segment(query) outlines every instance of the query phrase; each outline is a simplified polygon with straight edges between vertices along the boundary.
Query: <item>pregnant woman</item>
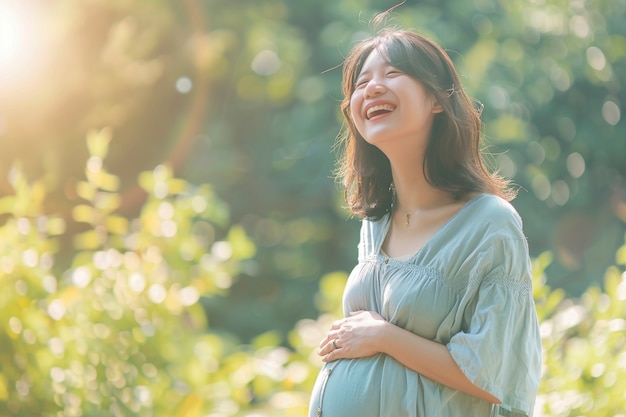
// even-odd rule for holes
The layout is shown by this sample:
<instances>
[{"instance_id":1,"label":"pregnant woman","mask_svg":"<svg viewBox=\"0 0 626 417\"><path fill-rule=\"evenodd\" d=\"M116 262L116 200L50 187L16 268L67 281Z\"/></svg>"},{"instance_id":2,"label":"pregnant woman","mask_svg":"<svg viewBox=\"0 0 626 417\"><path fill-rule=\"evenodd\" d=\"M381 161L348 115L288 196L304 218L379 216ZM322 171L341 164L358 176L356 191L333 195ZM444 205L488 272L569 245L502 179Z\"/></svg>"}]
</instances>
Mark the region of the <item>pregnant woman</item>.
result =
<instances>
[{"instance_id":1,"label":"pregnant woman","mask_svg":"<svg viewBox=\"0 0 626 417\"><path fill-rule=\"evenodd\" d=\"M340 139L343 151L337 173L344 186L346 202L351 211L362 219L357 264L349 276L343 298L344 318L334 323L318 350L324 363L311 395L309 417L413 417L532 416L541 370L541 343L533 298L530 261L519 215L509 202L516 195L507 181L486 169L481 150L481 128L480 111L466 93L450 58L436 43L414 32L389 28L355 46L344 62L342 111L347 125Z\"/></svg>"}]
</instances>

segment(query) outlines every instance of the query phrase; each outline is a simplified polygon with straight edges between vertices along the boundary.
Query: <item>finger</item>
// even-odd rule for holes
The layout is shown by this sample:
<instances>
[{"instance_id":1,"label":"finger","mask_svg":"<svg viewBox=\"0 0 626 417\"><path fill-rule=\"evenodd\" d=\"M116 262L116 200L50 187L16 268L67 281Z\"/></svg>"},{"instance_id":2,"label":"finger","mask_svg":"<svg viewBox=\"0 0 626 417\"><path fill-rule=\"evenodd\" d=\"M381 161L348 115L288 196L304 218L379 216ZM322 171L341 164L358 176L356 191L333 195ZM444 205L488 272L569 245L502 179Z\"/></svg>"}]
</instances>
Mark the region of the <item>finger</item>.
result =
<instances>
[{"instance_id":1,"label":"finger","mask_svg":"<svg viewBox=\"0 0 626 417\"><path fill-rule=\"evenodd\" d=\"M342 348L342 345L340 339L340 335L337 331L334 335L329 334L326 339L326 343L320 348L319 353L321 355L327 354Z\"/></svg>"},{"instance_id":2,"label":"finger","mask_svg":"<svg viewBox=\"0 0 626 417\"><path fill-rule=\"evenodd\" d=\"M330 330L325 337L325 338L320 341L319 346L321 348L329 343L332 338L337 336L335 336L336 331L332 330Z\"/></svg>"},{"instance_id":3,"label":"finger","mask_svg":"<svg viewBox=\"0 0 626 417\"><path fill-rule=\"evenodd\" d=\"M322 361L325 362L331 362L341 358L341 351L339 350L334 350L322 357Z\"/></svg>"},{"instance_id":4,"label":"finger","mask_svg":"<svg viewBox=\"0 0 626 417\"><path fill-rule=\"evenodd\" d=\"M337 336L331 336L329 333L325 339L320 342L319 349L320 352L329 352L333 349L332 342L333 338Z\"/></svg>"},{"instance_id":5,"label":"finger","mask_svg":"<svg viewBox=\"0 0 626 417\"><path fill-rule=\"evenodd\" d=\"M336 327L338 328L329 331L326 336L320 343L320 347L329 344L327 343L331 343L331 340L336 339L340 337L342 331L341 327Z\"/></svg>"},{"instance_id":6,"label":"finger","mask_svg":"<svg viewBox=\"0 0 626 417\"><path fill-rule=\"evenodd\" d=\"M341 327L345 319L342 319L334 321L332 325L331 326L330 331L335 330L336 330Z\"/></svg>"},{"instance_id":7,"label":"finger","mask_svg":"<svg viewBox=\"0 0 626 417\"><path fill-rule=\"evenodd\" d=\"M318 351L318 355L323 356L327 355L328 354L334 350L334 346L333 346L332 342L334 339L327 338L323 344L321 344L320 348Z\"/></svg>"}]
</instances>

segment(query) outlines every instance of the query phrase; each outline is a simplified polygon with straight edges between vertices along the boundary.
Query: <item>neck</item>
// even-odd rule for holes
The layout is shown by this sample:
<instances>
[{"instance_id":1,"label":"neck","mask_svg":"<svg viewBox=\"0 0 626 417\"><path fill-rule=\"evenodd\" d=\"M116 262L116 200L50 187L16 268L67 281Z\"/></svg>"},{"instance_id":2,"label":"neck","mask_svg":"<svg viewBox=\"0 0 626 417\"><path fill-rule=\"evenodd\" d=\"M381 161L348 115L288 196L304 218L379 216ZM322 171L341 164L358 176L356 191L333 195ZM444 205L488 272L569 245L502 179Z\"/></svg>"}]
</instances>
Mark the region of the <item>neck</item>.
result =
<instances>
[{"instance_id":1,"label":"neck","mask_svg":"<svg viewBox=\"0 0 626 417\"><path fill-rule=\"evenodd\" d=\"M398 171L392 171L394 186L396 194L395 210L403 215L411 215L420 211L425 211L449 203L455 199L447 192L434 187L425 178L420 169L419 173L413 172L404 174Z\"/></svg>"},{"instance_id":2,"label":"neck","mask_svg":"<svg viewBox=\"0 0 626 417\"><path fill-rule=\"evenodd\" d=\"M399 181L399 190L394 186L396 189L396 200L392 214L394 223L406 229L418 227L428 223L437 213L441 213L441 209L446 206L450 206L455 201L453 197L450 193L438 189L427 183L419 187L416 182L410 183Z\"/></svg>"}]
</instances>

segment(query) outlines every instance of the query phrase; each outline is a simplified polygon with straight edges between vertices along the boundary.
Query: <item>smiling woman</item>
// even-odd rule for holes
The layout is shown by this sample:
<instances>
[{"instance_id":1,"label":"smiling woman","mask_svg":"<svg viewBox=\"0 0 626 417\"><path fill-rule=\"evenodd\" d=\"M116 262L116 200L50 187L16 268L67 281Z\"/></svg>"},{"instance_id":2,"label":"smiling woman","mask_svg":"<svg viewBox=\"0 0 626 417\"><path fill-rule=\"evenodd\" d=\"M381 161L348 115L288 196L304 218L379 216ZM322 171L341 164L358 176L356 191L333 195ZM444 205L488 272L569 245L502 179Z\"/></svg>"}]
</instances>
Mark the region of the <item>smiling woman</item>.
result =
<instances>
[{"instance_id":1,"label":"smiling woman","mask_svg":"<svg viewBox=\"0 0 626 417\"><path fill-rule=\"evenodd\" d=\"M352 415L363 417L496 416L530 417L533 411L541 369L541 344L532 292L532 273L521 219L509 201L515 196L506 180L487 170L480 147L480 111L465 92L453 62L439 44L415 32L388 28L358 43L344 60L342 110L346 127L340 138L344 147L338 172L350 210L362 219L357 263L348 278L342 299L344 317L334 323L321 341L318 352L324 364L312 390L309 417Z\"/></svg>"}]
</instances>

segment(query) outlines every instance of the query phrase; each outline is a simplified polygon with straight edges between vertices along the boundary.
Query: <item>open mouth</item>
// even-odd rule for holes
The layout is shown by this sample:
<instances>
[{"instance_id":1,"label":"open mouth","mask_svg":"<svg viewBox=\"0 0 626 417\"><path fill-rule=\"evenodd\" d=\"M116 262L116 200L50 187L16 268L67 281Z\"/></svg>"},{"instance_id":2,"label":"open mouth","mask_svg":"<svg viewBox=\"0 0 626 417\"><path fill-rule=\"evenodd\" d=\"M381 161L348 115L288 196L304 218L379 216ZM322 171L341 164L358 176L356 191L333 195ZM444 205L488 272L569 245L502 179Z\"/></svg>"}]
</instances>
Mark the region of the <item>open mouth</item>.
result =
<instances>
[{"instance_id":1,"label":"open mouth","mask_svg":"<svg viewBox=\"0 0 626 417\"><path fill-rule=\"evenodd\" d=\"M389 113L395 110L395 106L388 104L379 104L381 105L377 105L370 107L367 111L366 118L369 120L377 116L379 116L383 114Z\"/></svg>"}]
</instances>

